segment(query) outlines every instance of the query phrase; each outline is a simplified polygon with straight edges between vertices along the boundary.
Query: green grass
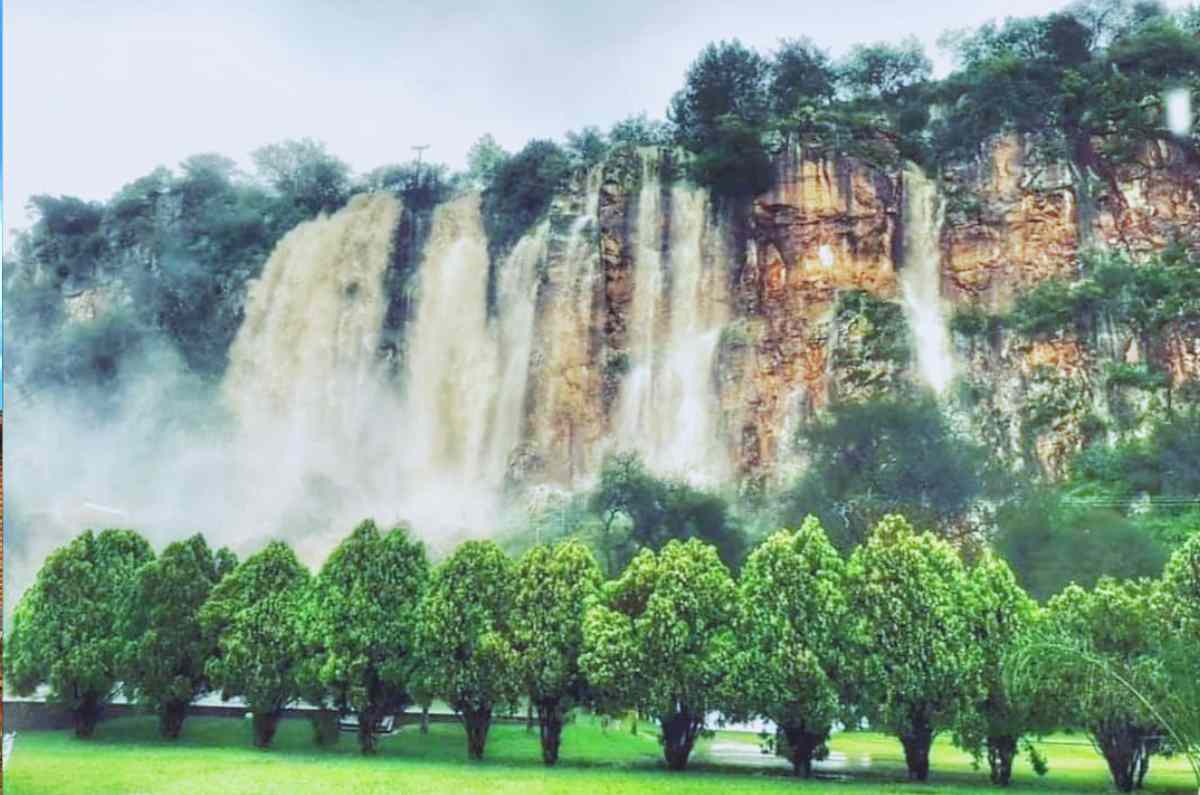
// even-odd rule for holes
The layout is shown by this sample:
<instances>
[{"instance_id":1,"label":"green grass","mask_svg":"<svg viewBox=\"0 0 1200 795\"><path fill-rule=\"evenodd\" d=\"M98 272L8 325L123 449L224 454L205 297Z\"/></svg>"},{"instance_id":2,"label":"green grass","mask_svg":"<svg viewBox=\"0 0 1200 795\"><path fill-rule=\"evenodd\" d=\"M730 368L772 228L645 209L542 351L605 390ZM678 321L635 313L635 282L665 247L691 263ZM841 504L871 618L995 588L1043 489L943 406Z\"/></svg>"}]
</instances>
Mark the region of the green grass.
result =
<instances>
[{"instance_id":1,"label":"green grass","mask_svg":"<svg viewBox=\"0 0 1200 795\"><path fill-rule=\"evenodd\" d=\"M847 758L847 769L821 781L799 782L782 775L784 771L734 765L718 749L734 743L754 749L757 736L724 731L702 742L687 773L668 773L662 766L659 748L645 724L637 737L616 723L606 731L588 716L565 729L560 767L547 771L541 764L537 736L516 725L495 725L489 738L485 761L467 762L462 728L455 724L434 724L427 736L411 727L383 740L377 758L361 758L353 736L345 733L333 748L314 748L307 721L284 720L271 751L252 749L247 722L216 718L190 718L178 743L159 741L153 718L139 716L102 723L93 741L78 741L68 732L20 732L4 780L5 795L92 795L174 795L374 793L490 793L721 793L826 792L853 795L882 792L999 793L987 785L986 770L973 770L969 758L940 739L935 748L930 784L907 785L902 756L896 740L869 732L835 736L830 750ZM1019 760L1012 792L1102 793L1112 790L1103 764L1083 738L1062 738L1042 744L1052 769L1046 778L1039 779ZM1190 794L1195 790L1183 761L1154 758L1145 792Z\"/></svg>"}]
</instances>

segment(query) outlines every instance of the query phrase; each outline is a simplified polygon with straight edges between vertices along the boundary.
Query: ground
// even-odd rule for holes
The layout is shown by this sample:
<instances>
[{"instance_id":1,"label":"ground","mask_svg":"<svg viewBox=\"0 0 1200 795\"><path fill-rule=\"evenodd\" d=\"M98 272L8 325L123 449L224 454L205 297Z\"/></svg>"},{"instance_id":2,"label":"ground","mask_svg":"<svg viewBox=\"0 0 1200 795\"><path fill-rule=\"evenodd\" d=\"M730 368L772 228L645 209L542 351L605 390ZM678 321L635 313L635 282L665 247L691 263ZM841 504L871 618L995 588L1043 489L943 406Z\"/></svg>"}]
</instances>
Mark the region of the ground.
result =
<instances>
[{"instance_id":1,"label":"ground","mask_svg":"<svg viewBox=\"0 0 1200 795\"><path fill-rule=\"evenodd\" d=\"M464 733L458 724L434 724L427 736L410 726L383 740L377 758L361 758L353 736L345 733L335 748L314 748L306 720L284 720L272 751L252 749L248 722L217 718L190 718L178 743L158 740L154 719L137 717L103 722L92 741L76 741L69 732L24 732L18 736L4 780L5 795L268 795L451 793L455 795L525 793L726 793L827 792L850 795L884 792L999 793L988 786L986 770L973 770L969 758L941 739L935 750L930 784L919 786L905 784L901 751L895 739L868 733L836 735L822 780L799 783L756 750L756 735L723 731L701 742L686 773L666 772L652 732L644 724L636 737L618 723L604 728L596 718L583 717L565 730L560 766L548 771L541 765L537 734L512 724L493 727L483 762L467 762ZM1083 738L1061 736L1042 744L1052 770L1039 780L1023 760L1018 763L1011 792L1101 793L1112 791L1103 763ZM1183 761L1155 758L1147 783L1146 793L1194 793L1195 787Z\"/></svg>"}]
</instances>

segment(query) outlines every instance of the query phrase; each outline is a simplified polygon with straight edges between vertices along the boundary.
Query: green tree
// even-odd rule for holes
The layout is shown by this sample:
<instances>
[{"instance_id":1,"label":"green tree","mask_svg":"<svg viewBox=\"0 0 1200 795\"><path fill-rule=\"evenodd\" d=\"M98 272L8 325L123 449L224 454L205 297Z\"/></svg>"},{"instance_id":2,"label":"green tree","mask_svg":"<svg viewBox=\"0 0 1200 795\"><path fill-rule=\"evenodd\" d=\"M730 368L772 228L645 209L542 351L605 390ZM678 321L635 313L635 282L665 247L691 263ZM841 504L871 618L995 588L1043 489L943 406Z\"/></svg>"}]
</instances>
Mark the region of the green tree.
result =
<instances>
[{"instance_id":1,"label":"green tree","mask_svg":"<svg viewBox=\"0 0 1200 795\"><path fill-rule=\"evenodd\" d=\"M365 191L387 191L402 199L406 208L413 210L429 210L450 197L454 187L446 164L431 162L422 162L414 160L406 163L381 166L367 173L362 179L360 185Z\"/></svg>"},{"instance_id":2,"label":"green tree","mask_svg":"<svg viewBox=\"0 0 1200 795\"><path fill-rule=\"evenodd\" d=\"M1166 559L1164 548L1154 537L1129 518L1107 508L1071 503L1059 489L1037 488L1019 496L997 511L994 547L1009 562L1023 587L1037 600L1046 600L1073 582L1088 588L1105 576L1121 579L1158 576Z\"/></svg>"},{"instance_id":3,"label":"green tree","mask_svg":"<svg viewBox=\"0 0 1200 795\"><path fill-rule=\"evenodd\" d=\"M584 651L579 664L601 703L610 708L620 704L658 718L665 759L670 770L684 769L709 712L723 708L723 694L737 644L732 631L737 613L737 589L727 570L711 546L695 540L668 542L657 554L646 549L636 555L619 579L604 584L602 603L588 610L584 622Z\"/></svg>"},{"instance_id":4,"label":"green tree","mask_svg":"<svg viewBox=\"0 0 1200 795\"><path fill-rule=\"evenodd\" d=\"M684 87L672 97L668 115L674 125L678 142L695 151L701 151L715 142L720 136L720 119L730 117L752 128L761 128L766 122L769 108L767 87L771 65L760 55L735 39L708 45L690 66L686 74Z\"/></svg>"},{"instance_id":5,"label":"green tree","mask_svg":"<svg viewBox=\"0 0 1200 795\"><path fill-rule=\"evenodd\" d=\"M289 140L265 146L254 151L251 156L261 177L283 197L298 209L304 218L313 217L322 212L332 212L340 208L349 197L350 169L345 163L327 151L324 144L311 139L306 138L299 140Z\"/></svg>"},{"instance_id":6,"label":"green tree","mask_svg":"<svg viewBox=\"0 0 1200 795\"><path fill-rule=\"evenodd\" d=\"M761 138L769 117L768 83L771 69L768 60L735 39L708 45L690 66L686 74L684 87L673 96L667 115L673 125L676 141L696 155L691 165L692 176L699 182L710 187L719 195L745 197L765 190L769 185L770 163Z\"/></svg>"},{"instance_id":7,"label":"green tree","mask_svg":"<svg viewBox=\"0 0 1200 795\"><path fill-rule=\"evenodd\" d=\"M525 688L538 714L543 760L547 766L557 763L562 727L572 707L586 700L586 685L579 664L583 643L583 618L585 609L598 595L603 576L591 551L579 540L568 540L552 546L542 545L530 549L518 563L512 624L514 640Z\"/></svg>"},{"instance_id":8,"label":"green tree","mask_svg":"<svg viewBox=\"0 0 1200 795\"><path fill-rule=\"evenodd\" d=\"M1065 703L1064 723L1084 727L1107 763L1116 788L1123 793L1139 788L1148 771L1151 755L1163 749L1158 740L1166 729L1156 705L1170 703L1173 683L1161 660L1161 624L1154 618L1158 584L1147 579L1120 582L1104 578L1090 592L1072 584L1050 601L1047 631L1029 644L1029 649L1014 670L1023 673L1022 681L1037 683L1045 689L1070 694Z\"/></svg>"},{"instance_id":9,"label":"green tree","mask_svg":"<svg viewBox=\"0 0 1200 795\"><path fill-rule=\"evenodd\" d=\"M953 727L964 708L979 699L980 651L971 634L971 628L961 604L966 592L966 574L958 554L948 543L929 532L917 534L903 517L889 514L880 521L865 544L856 549L848 563L847 588L853 632L854 688L861 706L876 723L901 739L910 778L921 782L928 778L930 746L939 732Z\"/></svg>"},{"instance_id":10,"label":"green tree","mask_svg":"<svg viewBox=\"0 0 1200 795\"><path fill-rule=\"evenodd\" d=\"M1038 606L1021 588L1008 565L991 551L986 551L969 571L962 603L967 613L971 635L982 656L982 690L970 708L961 714L955 738L957 744L978 758L986 752L992 784L1005 787L1010 783L1013 763L1024 737L1031 733L1046 733L1054 728L1056 714L1052 708L1053 694L1034 690L1014 691L1004 677L1005 666L1014 650L1026 639L1038 619Z\"/></svg>"},{"instance_id":11,"label":"green tree","mask_svg":"<svg viewBox=\"0 0 1200 795\"><path fill-rule=\"evenodd\" d=\"M980 498L997 492L1002 483L988 455L979 446L954 430L933 398L913 399L889 397L872 401L833 405L827 414L798 430L798 445L810 458L810 465L798 482L785 494L782 507L785 522L797 523L810 513L818 517L837 547L845 553L864 540L870 528L888 513L900 512L948 537L962 535L971 529L968 515Z\"/></svg>"},{"instance_id":12,"label":"green tree","mask_svg":"<svg viewBox=\"0 0 1200 795\"><path fill-rule=\"evenodd\" d=\"M604 134L597 126L587 126L577 131L567 131L566 136L566 149L574 165L589 169L603 161L609 146Z\"/></svg>"},{"instance_id":13,"label":"green tree","mask_svg":"<svg viewBox=\"0 0 1200 795\"><path fill-rule=\"evenodd\" d=\"M178 739L190 703L209 689L205 666L215 650L201 628L199 618L200 610L216 583L236 567L236 559L228 549L211 552L202 534L197 534L188 539L168 545L158 558L147 563L139 570L125 634L130 640L128 671L125 690L158 714L160 736L169 739Z\"/></svg>"},{"instance_id":14,"label":"green tree","mask_svg":"<svg viewBox=\"0 0 1200 795\"><path fill-rule=\"evenodd\" d=\"M811 777L813 762L822 754L839 711L839 681L848 667L848 614L843 580L845 564L814 517L807 517L799 531L779 530L757 547L747 560L739 581L741 611L736 632L739 644L733 676L729 679L731 703L737 705L736 713L757 715L774 722L784 734L795 775Z\"/></svg>"},{"instance_id":15,"label":"green tree","mask_svg":"<svg viewBox=\"0 0 1200 795\"><path fill-rule=\"evenodd\" d=\"M49 685L48 701L63 704L72 712L76 737L91 738L104 705L124 675L125 647L122 624L132 608L138 568L154 558L149 544L134 531L109 529L94 533L90 529L52 553L43 564L32 587L23 594L14 613L12 635L6 639L4 651L5 681L17 694L29 695L41 684Z\"/></svg>"},{"instance_id":16,"label":"green tree","mask_svg":"<svg viewBox=\"0 0 1200 795\"><path fill-rule=\"evenodd\" d=\"M897 45L886 42L855 46L838 68L840 83L852 98L892 100L898 97L905 89L930 79L932 72L932 64L918 39L911 37Z\"/></svg>"},{"instance_id":17,"label":"green tree","mask_svg":"<svg viewBox=\"0 0 1200 795\"><path fill-rule=\"evenodd\" d=\"M466 177L477 189L486 189L491 183L497 173L510 156L496 141L492 135L488 133L483 135L469 150L467 156L467 168Z\"/></svg>"},{"instance_id":18,"label":"green tree","mask_svg":"<svg viewBox=\"0 0 1200 795\"><path fill-rule=\"evenodd\" d=\"M1187 734L1180 745L1190 746L1193 767L1200 786L1200 533L1196 533L1173 554L1164 574L1162 590L1163 604L1160 610L1164 616L1166 625L1162 636L1166 645L1165 659L1173 680L1174 697L1170 708L1179 732Z\"/></svg>"},{"instance_id":19,"label":"green tree","mask_svg":"<svg viewBox=\"0 0 1200 795\"><path fill-rule=\"evenodd\" d=\"M286 543L274 540L258 553L246 559L214 587L200 614L202 628L217 646L218 652L207 664L206 673L213 686L221 690L223 699L240 696L253 714L254 744L262 749L269 747L284 709L300 695L300 670L306 660L301 634L300 610L311 580L310 574Z\"/></svg>"},{"instance_id":20,"label":"green tree","mask_svg":"<svg viewBox=\"0 0 1200 795\"><path fill-rule=\"evenodd\" d=\"M673 134L666 123L660 120L652 120L648 118L646 112L632 115L613 124L608 133L608 140L613 147L620 146L665 146L671 143Z\"/></svg>"},{"instance_id":21,"label":"green tree","mask_svg":"<svg viewBox=\"0 0 1200 795\"><path fill-rule=\"evenodd\" d=\"M420 603L428 578L428 565L423 544L413 540L407 528L400 526L383 535L371 519L363 522L334 550L313 582L306 632L310 646L320 650L318 679L331 694L335 709L354 713L358 719L360 748L365 755L376 751L374 729L378 721L411 703L411 691L416 672L416 641Z\"/></svg>"},{"instance_id":22,"label":"green tree","mask_svg":"<svg viewBox=\"0 0 1200 795\"><path fill-rule=\"evenodd\" d=\"M607 456L602 464L599 482L588 498L589 509L600 519L599 544L603 551L608 574L614 576L639 548L659 549L671 539L698 538L714 545L724 562L732 569L739 565L745 550L745 537L732 520L727 502L718 494L695 488L683 481L661 479L648 472L637 453L627 452Z\"/></svg>"},{"instance_id":23,"label":"green tree","mask_svg":"<svg viewBox=\"0 0 1200 795\"><path fill-rule=\"evenodd\" d=\"M771 58L768 96L772 113L781 117L795 112L805 105L818 106L830 103L835 98L837 76L828 55L807 38L782 40Z\"/></svg>"},{"instance_id":24,"label":"green tree","mask_svg":"<svg viewBox=\"0 0 1200 795\"><path fill-rule=\"evenodd\" d=\"M512 645L512 615L516 585L513 562L491 541L470 541L460 545L450 557L435 569L421 608L419 643L425 690L444 700L461 716L466 731L468 756L475 759L482 758L494 710L514 705L521 694L522 676L520 660Z\"/></svg>"}]
</instances>

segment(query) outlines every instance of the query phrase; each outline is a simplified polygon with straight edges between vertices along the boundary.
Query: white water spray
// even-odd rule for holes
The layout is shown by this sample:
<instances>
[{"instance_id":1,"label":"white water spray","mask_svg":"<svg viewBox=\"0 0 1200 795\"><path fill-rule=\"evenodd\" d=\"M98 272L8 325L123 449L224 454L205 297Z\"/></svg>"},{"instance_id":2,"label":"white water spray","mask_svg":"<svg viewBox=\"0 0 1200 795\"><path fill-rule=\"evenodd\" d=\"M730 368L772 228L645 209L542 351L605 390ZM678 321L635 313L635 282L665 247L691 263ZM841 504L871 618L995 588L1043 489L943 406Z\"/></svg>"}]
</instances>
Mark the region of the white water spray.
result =
<instances>
[{"instance_id":1,"label":"white water spray","mask_svg":"<svg viewBox=\"0 0 1200 795\"><path fill-rule=\"evenodd\" d=\"M652 470L700 481L717 481L727 476L730 466L727 447L721 437L715 361L720 332L728 313L726 277L721 266L719 230L711 224L707 193L692 186L674 185L669 193L670 212L664 217L658 159L650 156L643 160L643 181L639 202L634 271L634 288L629 327L630 369L624 381L614 423L616 448L638 450Z\"/></svg>"},{"instance_id":2,"label":"white water spray","mask_svg":"<svg viewBox=\"0 0 1200 795\"><path fill-rule=\"evenodd\" d=\"M943 209L936 187L917 166L911 164L904 170L903 257L900 279L904 308L916 346L917 364L921 379L941 395L954 376L953 358L941 294L940 251L939 241Z\"/></svg>"}]
</instances>

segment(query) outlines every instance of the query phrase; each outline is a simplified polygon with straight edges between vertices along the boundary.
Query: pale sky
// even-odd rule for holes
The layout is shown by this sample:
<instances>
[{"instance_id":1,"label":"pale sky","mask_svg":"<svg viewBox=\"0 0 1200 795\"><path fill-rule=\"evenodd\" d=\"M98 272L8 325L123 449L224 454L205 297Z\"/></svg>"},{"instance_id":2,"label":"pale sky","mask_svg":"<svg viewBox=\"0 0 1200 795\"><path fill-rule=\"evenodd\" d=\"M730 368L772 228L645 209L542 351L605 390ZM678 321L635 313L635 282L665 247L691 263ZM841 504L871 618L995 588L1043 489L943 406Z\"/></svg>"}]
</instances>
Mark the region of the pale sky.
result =
<instances>
[{"instance_id":1,"label":"pale sky","mask_svg":"<svg viewBox=\"0 0 1200 795\"><path fill-rule=\"evenodd\" d=\"M944 73L951 63L935 46L940 33L999 17L1042 14L1065 4L1043 0L898 3L876 0L730 2L726 0L606 0L602 2L409 2L362 0L221 3L58 0L5 0L3 35L4 210L7 227L26 225L25 204L33 193L69 194L105 200L126 182L198 152L220 151L248 167L250 150L286 138L314 137L358 171L412 158L414 144L431 144L424 157L460 167L471 144L486 131L511 151L535 136L560 139L567 130L593 124L606 128L615 120L642 111L659 118L692 59L710 41L735 37L765 52L783 37L808 36L836 57L856 43L918 36Z\"/></svg>"}]
</instances>

